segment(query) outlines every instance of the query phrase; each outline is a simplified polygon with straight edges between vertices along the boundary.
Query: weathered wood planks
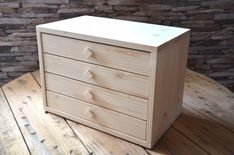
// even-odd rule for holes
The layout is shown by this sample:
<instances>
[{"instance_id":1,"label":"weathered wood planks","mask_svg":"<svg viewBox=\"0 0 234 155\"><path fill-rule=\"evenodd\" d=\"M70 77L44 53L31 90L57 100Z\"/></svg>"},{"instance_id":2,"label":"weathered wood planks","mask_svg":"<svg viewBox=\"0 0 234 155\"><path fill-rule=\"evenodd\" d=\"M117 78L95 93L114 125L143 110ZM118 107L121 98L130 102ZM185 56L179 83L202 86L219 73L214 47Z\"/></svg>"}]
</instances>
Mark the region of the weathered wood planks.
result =
<instances>
[{"instance_id":1,"label":"weathered wood planks","mask_svg":"<svg viewBox=\"0 0 234 155\"><path fill-rule=\"evenodd\" d=\"M184 95L184 103L200 113L205 116L211 119L225 128L233 133L234 133L234 94L226 88L224 87L220 84L212 80L205 76L192 71L188 70L186 76L185 88Z\"/></svg>"},{"instance_id":2,"label":"weathered wood planks","mask_svg":"<svg viewBox=\"0 0 234 155\"><path fill-rule=\"evenodd\" d=\"M41 89L30 73L28 73L15 80L12 81L4 86L3 85L3 89L5 93L14 114L17 122L24 137L29 149L32 154L67 154L71 153L76 154L88 154L88 152L82 144L78 138L73 132L63 118L50 114L45 114L42 107L42 102Z\"/></svg>"},{"instance_id":3,"label":"weathered wood planks","mask_svg":"<svg viewBox=\"0 0 234 155\"><path fill-rule=\"evenodd\" d=\"M183 107L183 111L182 113L177 120L173 125L173 127L174 127L178 130L184 135L190 139L196 144L198 145L205 150L210 154L215 154L219 155L222 154L229 155L233 155L234 153L234 134L233 134L229 131L225 129L221 126L217 124L213 121L203 115L202 115L185 104Z\"/></svg>"},{"instance_id":4,"label":"weathered wood planks","mask_svg":"<svg viewBox=\"0 0 234 155\"><path fill-rule=\"evenodd\" d=\"M1 88L0 89L0 153L1 155L8 154L17 155L22 154L26 155L30 153L29 152L25 143L24 142L23 138L12 113L10 108L4 95Z\"/></svg>"},{"instance_id":5,"label":"weathered wood planks","mask_svg":"<svg viewBox=\"0 0 234 155\"><path fill-rule=\"evenodd\" d=\"M70 121L68 121L69 124L74 131L80 138L84 145L92 152L96 155L109 155L114 154L119 155L123 155L127 154L132 155L147 155L147 152L142 147L115 137L102 132L96 130L77 123Z\"/></svg>"},{"instance_id":6,"label":"weathered wood planks","mask_svg":"<svg viewBox=\"0 0 234 155\"><path fill-rule=\"evenodd\" d=\"M189 137L184 136L180 131L173 127L170 127L160 140L159 143L161 143L167 150L169 152L173 154L184 155L208 155L208 154L205 150L201 148L190 139L189 138ZM153 155L158 155L158 147L157 149L158 144L156 144L155 148L152 149L154 150L150 150L150 153Z\"/></svg>"}]
</instances>

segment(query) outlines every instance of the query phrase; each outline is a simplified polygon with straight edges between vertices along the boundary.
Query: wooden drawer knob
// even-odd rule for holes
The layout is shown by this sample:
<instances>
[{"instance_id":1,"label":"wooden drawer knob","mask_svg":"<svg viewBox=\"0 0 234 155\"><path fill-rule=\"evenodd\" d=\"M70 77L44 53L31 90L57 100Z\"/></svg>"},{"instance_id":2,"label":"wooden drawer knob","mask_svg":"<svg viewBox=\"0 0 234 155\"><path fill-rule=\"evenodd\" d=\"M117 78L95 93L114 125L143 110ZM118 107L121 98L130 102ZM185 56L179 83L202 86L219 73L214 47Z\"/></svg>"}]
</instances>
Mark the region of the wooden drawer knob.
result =
<instances>
[{"instance_id":1,"label":"wooden drawer knob","mask_svg":"<svg viewBox=\"0 0 234 155\"><path fill-rule=\"evenodd\" d=\"M87 108L89 109L82 114L87 118L93 118L94 116L94 112L92 108Z\"/></svg>"},{"instance_id":2,"label":"wooden drawer knob","mask_svg":"<svg viewBox=\"0 0 234 155\"><path fill-rule=\"evenodd\" d=\"M84 96L87 100L91 100L93 97L93 92L92 94L91 90L86 91L83 95L84 95Z\"/></svg>"},{"instance_id":3,"label":"wooden drawer knob","mask_svg":"<svg viewBox=\"0 0 234 155\"><path fill-rule=\"evenodd\" d=\"M86 80L88 80L92 78L93 76L93 74L91 70L89 69L87 69L84 73L83 75Z\"/></svg>"},{"instance_id":4,"label":"wooden drawer knob","mask_svg":"<svg viewBox=\"0 0 234 155\"><path fill-rule=\"evenodd\" d=\"M93 51L89 48L88 47L82 52L84 53L82 53L84 57L88 59L89 58L93 55Z\"/></svg>"}]
</instances>

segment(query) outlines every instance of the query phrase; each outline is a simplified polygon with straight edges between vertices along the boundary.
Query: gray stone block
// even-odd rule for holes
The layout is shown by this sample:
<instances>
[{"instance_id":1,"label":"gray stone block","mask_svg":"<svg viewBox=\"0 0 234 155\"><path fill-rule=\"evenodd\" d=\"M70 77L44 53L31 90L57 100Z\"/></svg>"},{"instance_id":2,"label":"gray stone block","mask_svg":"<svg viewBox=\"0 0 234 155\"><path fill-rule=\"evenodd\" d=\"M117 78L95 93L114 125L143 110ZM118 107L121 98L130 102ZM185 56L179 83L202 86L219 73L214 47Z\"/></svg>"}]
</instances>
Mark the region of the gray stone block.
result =
<instances>
[{"instance_id":1,"label":"gray stone block","mask_svg":"<svg viewBox=\"0 0 234 155\"><path fill-rule=\"evenodd\" d=\"M27 24L31 23L31 19L21 18L0 18L0 25L7 24L11 24L9 25L14 24L12 25L17 24Z\"/></svg>"},{"instance_id":2,"label":"gray stone block","mask_svg":"<svg viewBox=\"0 0 234 155\"><path fill-rule=\"evenodd\" d=\"M0 3L0 8L19 8L19 3L11 2L13 3Z\"/></svg>"},{"instance_id":3,"label":"gray stone block","mask_svg":"<svg viewBox=\"0 0 234 155\"><path fill-rule=\"evenodd\" d=\"M152 4L153 2L153 0L107 0L107 3L110 5L141 5Z\"/></svg>"},{"instance_id":4,"label":"gray stone block","mask_svg":"<svg viewBox=\"0 0 234 155\"><path fill-rule=\"evenodd\" d=\"M50 4L54 4L67 3L70 1L66 0L22 0L23 3L36 3L43 4L41 3Z\"/></svg>"},{"instance_id":5,"label":"gray stone block","mask_svg":"<svg viewBox=\"0 0 234 155\"><path fill-rule=\"evenodd\" d=\"M136 6L114 6L114 10L119 11L137 11L138 9L138 7Z\"/></svg>"},{"instance_id":6,"label":"gray stone block","mask_svg":"<svg viewBox=\"0 0 234 155\"><path fill-rule=\"evenodd\" d=\"M102 6L95 6L95 10L105 12L113 12L113 10L112 6L109 6L106 5Z\"/></svg>"},{"instance_id":7,"label":"gray stone block","mask_svg":"<svg viewBox=\"0 0 234 155\"><path fill-rule=\"evenodd\" d=\"M64 8L66 9L60 9L56 12L60 14L65 13L77 13L84 14L93 13L94 11L94 9L88 8L83 8L73 9L75 8L70 9Z\"/></svg>"},{"instance_id":8,"label":"gray stone block","mask_svg":"<svg viewBox=\"0 0 234 155\"><path fill-rule=\"evenodd\" d=\"M214 19L217 20L234 20L234 13L226 13L224 14L218 14L214 15Z\"/></svg>"}]
</instances>

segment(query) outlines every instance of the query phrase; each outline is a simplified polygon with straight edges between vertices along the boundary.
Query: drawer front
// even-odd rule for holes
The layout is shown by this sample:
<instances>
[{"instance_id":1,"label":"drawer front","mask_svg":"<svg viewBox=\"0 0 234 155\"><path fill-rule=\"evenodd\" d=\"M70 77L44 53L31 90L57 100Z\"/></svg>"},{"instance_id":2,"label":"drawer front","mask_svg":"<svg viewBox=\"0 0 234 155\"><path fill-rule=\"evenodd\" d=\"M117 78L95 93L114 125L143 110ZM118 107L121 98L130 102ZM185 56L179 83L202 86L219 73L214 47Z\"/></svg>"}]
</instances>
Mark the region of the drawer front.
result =
<instances>
[{"instance_id":1,"label":"drawer front","mask_svg":"<svg viewBox=\"0 0 234 155\"><path fill-rule=\"evenodd\" d=\"M140 120L132 117L103 108L93 105L68 97L48 91L47 92L47 106L66 113L75 116L92 122L103 126L109 128L113 129L140 139L145 139L146 121Z\"/></svg>"},{"instance_id":2,"label":"drawer front","mask_svg":"<svg viewBox=\"0 0 234 155\"><path fill-rule=\"evenodd\" d=\"M45 73L46 84L46 88L51 91L56 92L81 100L109 109L135 117L145 120L146 120L147 106L147 100L133 96L128 95L100 87L81 82L67 78L56 75L49 73Z\"/></svg>"},{"instance_id":3,"label":"drawer front","mask_svg":"<svg viewBox=\"0 0 234 155\"><path fill-rule=\"evenodd\" d=\"M52 55L47 54L43 54L44 58L44 61L45 71L57 74L74 79L86 82L92 84L111 89L118 91L136 96L147 99L148 97L149 77L139 75L122 71L117 70L82 62L64 58Z\"/></svg>"},{"instance_id":4,"label":"drawer front","mask_svg":"<svg viewBox=\"0 0 234 155\"><path fill-rule=\"evenodd\" d=\"M96 64L127 71L149 76L150 72L150 53L123 48L112 46L79 40L68 38L51 35L46 34L42 34L43 52L61 56L65 57L79 60Z\"/></svg>"}]
</instances>

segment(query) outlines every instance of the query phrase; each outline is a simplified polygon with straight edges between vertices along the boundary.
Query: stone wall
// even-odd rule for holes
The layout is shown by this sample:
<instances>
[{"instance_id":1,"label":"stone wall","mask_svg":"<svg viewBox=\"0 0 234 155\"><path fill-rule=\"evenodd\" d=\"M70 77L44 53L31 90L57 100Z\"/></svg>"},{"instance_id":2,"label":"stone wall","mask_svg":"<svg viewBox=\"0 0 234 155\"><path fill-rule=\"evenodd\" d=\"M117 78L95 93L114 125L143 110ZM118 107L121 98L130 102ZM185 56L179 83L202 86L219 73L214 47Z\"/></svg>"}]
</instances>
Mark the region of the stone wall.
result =
<instances>
[{"instance_id":1,"label":"stone wall","mask_svg":"<svg viewBox=\"0 0 234 155\"><path fill-rule=\"evenodd\" d=\"M92 15L117 18L138 21L153 23L186 27L192 29L188 65L189 68L204 74L220 82L234 91L234 0L217 0L213 1L201 0L0 0L0 85L24 73L38 69L38 60L36 40L35 29L35 25L72 17L88 14Z\"/></svg>"}]
</instances>

